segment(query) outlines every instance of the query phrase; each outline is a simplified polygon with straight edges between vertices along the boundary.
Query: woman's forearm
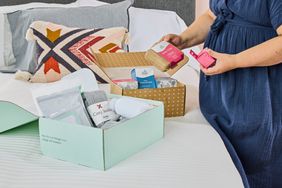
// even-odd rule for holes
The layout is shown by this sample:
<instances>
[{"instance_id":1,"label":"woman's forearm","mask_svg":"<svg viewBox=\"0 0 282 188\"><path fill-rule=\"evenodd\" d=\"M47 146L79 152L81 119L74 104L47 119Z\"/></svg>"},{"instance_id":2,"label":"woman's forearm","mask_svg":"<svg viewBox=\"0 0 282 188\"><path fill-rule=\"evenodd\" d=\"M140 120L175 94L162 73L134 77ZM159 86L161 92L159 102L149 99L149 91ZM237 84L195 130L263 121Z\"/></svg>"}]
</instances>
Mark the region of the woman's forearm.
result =
<instances>
[{"instance_id":1,"label":"woman's forearm","mask_svg":"<svg viewBox=\"0 0 282 188\"><path fill-rule=\"evenodd\" d=\"M249 67L253 67L270 66L278 64L282 62L282 35L279 36L270 40L259 45L242 52L236 55L236 67L241 68Z\"/></svg>"},{"instance_id":2,"label":"woman's forearm","mask_svg":"<svg viewBox=\"0 0 282 188\"><path fill-rule=\"evenodd\" d=\"M180 35L185 43L186 41L186 46L184 47L188 48L193 46L198 45L204 42L210 30L210 28L214 21L216 17L214 15L210 10L207 11L197 19Z\"/></svg>"}]
</instances>

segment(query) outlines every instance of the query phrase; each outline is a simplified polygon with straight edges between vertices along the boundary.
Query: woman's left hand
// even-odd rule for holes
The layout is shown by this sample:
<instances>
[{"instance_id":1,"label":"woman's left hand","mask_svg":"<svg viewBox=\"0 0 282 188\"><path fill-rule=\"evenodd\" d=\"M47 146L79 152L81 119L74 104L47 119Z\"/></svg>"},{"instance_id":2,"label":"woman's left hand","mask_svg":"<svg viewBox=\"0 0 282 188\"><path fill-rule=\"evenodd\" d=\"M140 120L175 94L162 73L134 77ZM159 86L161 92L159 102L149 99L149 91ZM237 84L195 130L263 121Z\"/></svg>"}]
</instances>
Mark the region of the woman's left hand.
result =
<instances>
[{"instance_id":1,"label":"woman's left hand","mask_svg":"<svg viewBox=\"0 0 282 188\"><path fill-rule=\"evenodd\" d=\"M210 49L207 49L208 53L217 60L215 65L214 66L207 69L201 66L201 69L204 73L205 74L210 76L213 75L221 74L232 70L237 68L236 65L237 64L236 62L237 60L236 55L233 55L221 53L216 52Z\"/></svg>"}]
</instances>

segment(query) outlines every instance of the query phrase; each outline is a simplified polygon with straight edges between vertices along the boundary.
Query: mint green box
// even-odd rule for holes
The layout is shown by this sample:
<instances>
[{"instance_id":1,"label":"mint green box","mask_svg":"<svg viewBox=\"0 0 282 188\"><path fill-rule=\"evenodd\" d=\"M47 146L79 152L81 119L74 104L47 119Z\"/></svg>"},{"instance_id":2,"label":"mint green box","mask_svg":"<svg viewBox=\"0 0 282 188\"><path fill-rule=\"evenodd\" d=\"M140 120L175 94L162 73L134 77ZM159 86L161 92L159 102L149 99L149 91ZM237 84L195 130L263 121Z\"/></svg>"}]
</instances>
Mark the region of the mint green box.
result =
<instances>
[{"instance_id":1,"label":"mint green box","mask_svg":"<svg viewBox=\"0 0 282 188\"><path fill-rule=\"evenodd\" d=\"M103 130L101 129L79 125L70 124L54 120L42 118L39 119L39 126L41 149L43 154L50 157L78 164L101 170L106 170L159 140L164 137L164 108L163 103L155 101L144 100L152 104L156 106L156 107L140 115L135 118L119 124L112 128Z\"/></svg>"}]
</instances>

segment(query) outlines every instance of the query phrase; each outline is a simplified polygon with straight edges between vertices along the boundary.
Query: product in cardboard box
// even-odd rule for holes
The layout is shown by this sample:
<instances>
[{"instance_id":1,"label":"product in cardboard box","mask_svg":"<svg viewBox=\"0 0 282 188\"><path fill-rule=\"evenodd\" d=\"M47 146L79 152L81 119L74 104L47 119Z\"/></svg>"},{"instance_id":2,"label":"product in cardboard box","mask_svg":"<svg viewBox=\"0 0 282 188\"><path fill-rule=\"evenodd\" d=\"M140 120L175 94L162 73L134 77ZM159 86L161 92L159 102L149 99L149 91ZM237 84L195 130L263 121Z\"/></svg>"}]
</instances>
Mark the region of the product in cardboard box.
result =
<instances>
[{"instance_id":1,"label":"product in cardboard box","mask_svg":"<svg viewBox=\"0 0 282 188\"><path fill-rule=\"evenodd\" d=\"M112 82L111 85L111 93L126 96L138 98L154 100L163 102L165 107L165 117L174 117L183 116L185 113L186 88L184 84L177 82L177 87L167 88L157 88L137 89L127 90ZM145 59L145 52L133 52L129 53L97 53L93 54L95 57L99 65L103 69L112 69L135 68L152 67L153 63ZM165 77L174 75L177 71L183 67L190 59L186 56L183 57L185 58L174 67L170 69L161 75L156 77ZM111 75L108 76L111 77Z\"/></svg>"},{"instance_id":2,"label":"product in cardboard box","mask_svg":"<svg viewBox=\"0 0 282 188\"><path fill-rule=\"evenodd\" d=\"M164 41L158 43L149 50L148 51L146 54L145 58L149 61L153 63L156 67L163 71L165 71L175 66L181 61L184 59L184 53L176 47L169 43Z\"/></svg>"},{"instance_id":3,"label":"product in cardboard box","mask_svg":"<svg viewBox=\"0 0 282 188\"><path fill-rule=\"evenodd\" d=\"M157 88L156 83L155 77L154 74L154 70L151 68L136 68L132 70L131 74L132 78L138 82L138 88L140 89L153 88Z\"/></svg>"},{"instance_id":4,"label":"product in cardboard box","mask_svg":"<svg viewBox=\"0 0 282 188\"><path fill-rule=\"evenodd\" d=\"M157 84L157 88L168 88L177 87L177 80L169 77L164 77L162 78L157 78L156 80Z\"/></svg>"},{"instance_id":5,"label":"product in cardboard box","mask_svg":"<svg viewBox=\"0 0 282 188\"><path fill-rule=\"evenodd\" d=\"M113 82L114 83L121 87L121 88L129 90L132 89L138 89L138 82L136 80L130 79L121 79L117 80L112 80Z\"/></svg>"}]
</instances>

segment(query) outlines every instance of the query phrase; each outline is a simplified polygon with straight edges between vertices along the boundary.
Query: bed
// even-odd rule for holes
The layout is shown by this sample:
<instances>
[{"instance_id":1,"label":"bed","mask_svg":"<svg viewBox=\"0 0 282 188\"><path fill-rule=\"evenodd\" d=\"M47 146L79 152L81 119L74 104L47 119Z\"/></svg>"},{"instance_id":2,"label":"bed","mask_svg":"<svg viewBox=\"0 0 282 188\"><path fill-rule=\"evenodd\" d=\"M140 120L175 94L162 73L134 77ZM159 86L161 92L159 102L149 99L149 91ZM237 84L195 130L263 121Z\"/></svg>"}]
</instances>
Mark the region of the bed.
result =
<instances>
[{"instance_id":1,"label":"bed","mask_svg":"<svg viewBox=\"0 0 282 188\"><path fill-rule=\"evenodd\" d=\"M66 162L53 159L43 156L40 151L38 128L36 123L30 123L9 131L0 134L0 187L7 188L25 187L29 188L46 187L93 187L110 188L114 187L131 188L169 188L173 187L178 188L188 187L199 188L207 187L216 188L224 187L236 188L243 187L242 180L231 159L220 137L206 121L200 113L198 99L198 69L194 62L190 62L189 66L187 65L174 76L178 79L187 84L187 112L185 117L166 119L165 124L165 138L141 152L120 163L116 166L105 172L98 171ZM29 93L30 83L15 80L13 74L0 73L0 100L13 102L31 111L36 109L28 101L32 100ZM135 7L171 10L176 11L188 26L193 21L195 10L195 1L191 0L179 0L175 1L167 0L136 0ZM1 0L0 6L5 6L31 2L30 0ZM67 0L42 0L39 2L58 3L70 3L75 1ZM149 45L147 44L133 48L135 50L141 50ZM181 25L180 30L186 29L176 16L177 23ZM155 34L152 40L161 35L161 32ZM117 1L108 0L104 2L112 3ZM189 78L186 77L188 71L189 73ZM1 113L0 115L0 127L1 125ZM164 14L171 14L168 11ZM152 32L149 28L147 32Z\"/></svg>"}]
</instances>

